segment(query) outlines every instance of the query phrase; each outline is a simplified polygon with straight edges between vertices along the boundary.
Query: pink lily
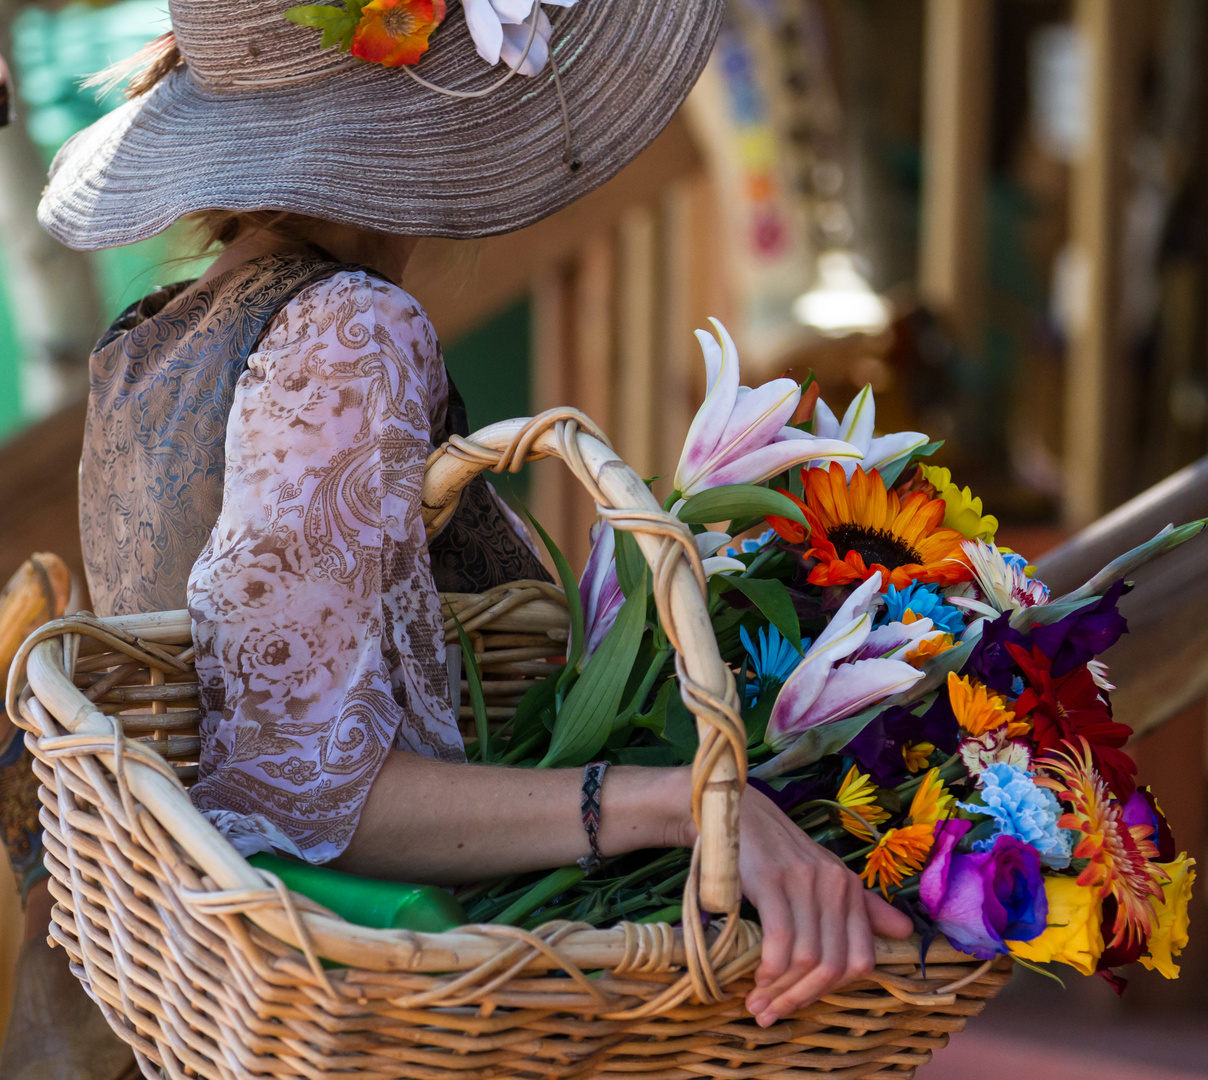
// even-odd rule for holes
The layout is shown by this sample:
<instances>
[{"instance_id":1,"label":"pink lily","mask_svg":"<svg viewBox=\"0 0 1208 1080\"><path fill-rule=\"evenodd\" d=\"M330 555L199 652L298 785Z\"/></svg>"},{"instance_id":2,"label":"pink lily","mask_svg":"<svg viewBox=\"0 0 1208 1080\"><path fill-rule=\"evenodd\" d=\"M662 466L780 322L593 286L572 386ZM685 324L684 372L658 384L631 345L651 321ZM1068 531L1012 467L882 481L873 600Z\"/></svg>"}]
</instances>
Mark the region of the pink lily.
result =
<instances>
[{"instance_id":1,"label":"pink lily","mask_svg":"<svg viewBox=\"0 0 1208 1080\"><path fill-rule=\"evenodd\" d=\"M613 527L602 521L596 528L593 545L579 584L584 611L585 645L577 666L581 670L612 628L625 600L618 578L615 559L616 539ZM745 564L734 558L717 553L733 540L727 533L705 532L694 537L706 576L745 570Z\"/></svg>"},{"instance_id":2,"label":"pink lily","mask_svg":"<svg viewBox=\"0 0 1208 1080\"><path fill-rule=\"evenodd\" d=\"M717 319L709 319L721 343L703 329L696 332L707 368L707 395L691 425L674 479L675 488L683 498L720 485L759 483L805 461L861 457L860 450L845 441L814 436L789 426L800 400L801 388L794 380L780 377L754 389L740 386L740 364L735 344L723 325Z\"/></svg>"},{"instance_id":3,"label":"pink lily","mask_svg":"<svg viewBox=\"0 0 1208 1080\"><path fill-rule=\"evenodd\" d=\"M852 593L782 687L772 711L765 739L774 750L782 750L805 730L853 715L891 694L905 689L924 677L922 672L901 661L892 659L884 653L899 652L907 643L894 623L875 632L878 636L873 638L871 610L878 594L881 574L876 573ZM870 658L855 658L871 638ZM929 624L919 635L931 632Z\"/></svg>"}]
</instances>

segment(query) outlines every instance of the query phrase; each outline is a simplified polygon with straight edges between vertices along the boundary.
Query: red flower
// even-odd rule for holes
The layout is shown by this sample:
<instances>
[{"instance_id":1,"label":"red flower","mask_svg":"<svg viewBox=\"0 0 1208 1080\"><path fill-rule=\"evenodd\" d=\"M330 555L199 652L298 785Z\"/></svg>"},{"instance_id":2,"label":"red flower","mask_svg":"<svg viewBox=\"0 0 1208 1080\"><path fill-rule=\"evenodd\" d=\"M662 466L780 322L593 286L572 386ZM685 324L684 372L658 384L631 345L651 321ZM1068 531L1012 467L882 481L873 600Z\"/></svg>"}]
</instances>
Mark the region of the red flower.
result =
<instances>
[{"instance_id":1,"label":"red flower","mask_svg":"<svg viewBox=\"0 0 1208 1080\"><path fill-rule=\"evenodd\" d=\"M1052 676L1052 661L1036 646L1029 652L1017 644L1008 641L1005 646L1030 684L1014 704L1016 715L1022 718L1030 713L1033 723L1033 740L1040 752L1058 749L1064 742L1076 747L1080 736L1090 745L1095 766L1118 799L1125 802L1135 790L1136 765L1122 748L1132 733L1128 726L1113 720L1109 705L1103 700L1088 668L1084 664L1058 679Z\"/></svg>"},{"instance_id":2,"label":"red flower","mask_svg":"<svg viewBox=\"0 0 1208 1080\"><path fill-rule=\"evenodd\" d=\"M361 20L354 33L351 51L354 56L366 61L392 67L416 64L428 48L430 35L446 17L446 0L373 0L363 7Z\"/></svg>"}]
</instances>

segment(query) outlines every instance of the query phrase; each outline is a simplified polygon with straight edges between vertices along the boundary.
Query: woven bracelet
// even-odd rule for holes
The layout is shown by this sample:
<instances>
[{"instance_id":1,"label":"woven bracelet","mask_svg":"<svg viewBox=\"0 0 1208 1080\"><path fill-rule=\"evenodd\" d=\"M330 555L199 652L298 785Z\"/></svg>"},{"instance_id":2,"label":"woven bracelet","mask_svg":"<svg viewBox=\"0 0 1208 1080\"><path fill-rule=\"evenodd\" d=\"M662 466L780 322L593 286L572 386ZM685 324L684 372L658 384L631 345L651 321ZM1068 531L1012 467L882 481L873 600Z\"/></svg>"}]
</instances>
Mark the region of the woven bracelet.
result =
<instances>
[{"instance_id":1,"label":"woven bracelet","mask_svg":"<svg viewBox=\"0 0 1208 1080\"><path fill-rule=\"evenodd\" d=\"M589 840L590 854L578 859L578 865L589 876L601 868L606 861L599 847L600 803L603 778L609 762L595 762L587 765L584 770L580 803L582 824Z\"/></svg>"}]
</instances>

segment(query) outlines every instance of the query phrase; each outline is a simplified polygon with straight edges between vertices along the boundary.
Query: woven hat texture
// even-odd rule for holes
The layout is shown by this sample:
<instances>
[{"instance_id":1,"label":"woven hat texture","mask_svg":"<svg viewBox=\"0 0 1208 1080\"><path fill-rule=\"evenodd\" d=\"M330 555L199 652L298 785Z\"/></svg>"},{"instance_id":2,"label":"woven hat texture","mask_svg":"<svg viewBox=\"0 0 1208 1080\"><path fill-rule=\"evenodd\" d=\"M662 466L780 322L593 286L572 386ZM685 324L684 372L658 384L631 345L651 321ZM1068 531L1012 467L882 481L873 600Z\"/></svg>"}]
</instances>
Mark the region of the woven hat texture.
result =
<instances>
[{"instance_id":1,"label":"woven hat texture","mask_svg":"<svg viewBox=\"0 0 1208 1080\"><path fill-rule=\"evenodd\" d=\"M202 209L283 210L395 234L473 238L522 228L562 208L610 178L652 141L674 114L704 66L720 25L725 0L581 0L571 8L551 8L551 51L565 94L577 171L566 162L564 126L550 66L535 77L516 76L486 97L457 100L424 87L402 72L320 48L319 32L287 22L283 14L295 0L170 0L171 21L185 62L147 94L120 107L69 141L56 157L38 214L43 226L68 246L87 250L128 244L157 234L183 215ZM459 6L453 3L415 72L434 84L458 91L479 91L498 82L508 68L489 65L477 55Z\"/></svg>"}]
</instances>

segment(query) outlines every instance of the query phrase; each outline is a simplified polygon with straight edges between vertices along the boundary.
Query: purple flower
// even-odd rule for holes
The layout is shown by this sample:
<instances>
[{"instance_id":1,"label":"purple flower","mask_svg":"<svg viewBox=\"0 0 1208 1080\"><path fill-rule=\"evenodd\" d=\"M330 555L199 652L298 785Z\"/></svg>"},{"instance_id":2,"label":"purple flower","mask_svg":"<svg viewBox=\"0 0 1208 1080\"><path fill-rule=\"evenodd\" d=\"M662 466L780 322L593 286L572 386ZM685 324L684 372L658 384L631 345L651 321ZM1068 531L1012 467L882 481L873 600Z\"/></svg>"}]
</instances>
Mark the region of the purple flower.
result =
<instances>
[{"instance_id":1,"label":"purple flower","mask_svg":"<svg viewBox=\"0 0 1208 1080\"><path fill-rule=\"evenodd\" d=\"M1122 816L1125 824L1130 827L1141 825L1148 826L1152 831L1147 838L1159 848L1158 862L1170 862L1176 857L1176 849L1172 833L1166 818L1158 806L1150 788L1146 787L1138 787L1122 807Z\"/></svg>"},{"instance_id":2,"label":"purple flower","mask_svg":"<svg viewBox=\"0 0 1208 1080\"><path fill-rule=\"evenodd\" d=\"M1033 642L1052 660L1053 677L1061 677L1107 650L1127 631L1127 620L1119 613L1117 605L1124 589L1124 581L1117 582L1096 602L1078 610L1050 625L1034 625L1030 631Z\"/></svg>"},{"instance_id":3,"label":"purple flower","mask_svg":"<svg viewBox=\"0 0 1208 1080\"><path fill-rule=\"evenodd\" d=\"M990 688L1001 693L1011 693L1015 678L1021 673L1006 646L1011 643L1031 652L1030 638L1010 627L1011 612L1005 612L998 619L983 623L982 633L962 671L974 676Z\"/></svg>"},{"instance_id":4,"label":"purple flower","mask_svg":"<svg viewBox=\"0 0 1208 1080\"><path fill-rule=\"evenodd\" d=\"M972 826L968 820L950 820L937 824L933 852L920 880L920 902L954 947L985 961L1008 951L1006 941L1029 941L1046 929L1048 910L1039 856L1035 849L1011 836L1000 834L989 852L957 855L956 846Z\"/></svg>"},{"instance_id":5,"label":"purple flower","mask_svg":"<svg viewBox=\"0 0 1208 1080\"><path fill-rule=\"evenodd\" d=\"M869 773L877 786L888 787L900 782L908 775L902 748L909 743L929 742L948 756L956 751L959 740L959 727L946 695L941 695L920 718L903 706L895 706L885 710L845 747L843 752L856 760L862 771Z\"/></svg>"}]
</instances>

